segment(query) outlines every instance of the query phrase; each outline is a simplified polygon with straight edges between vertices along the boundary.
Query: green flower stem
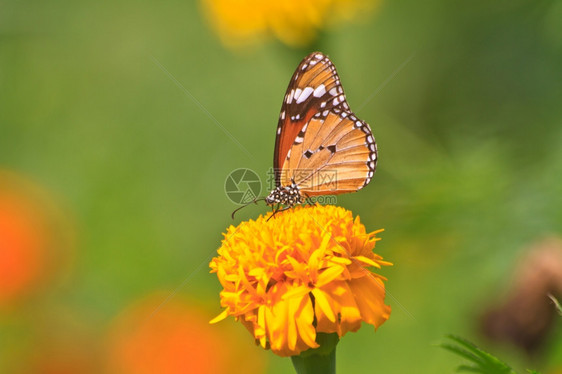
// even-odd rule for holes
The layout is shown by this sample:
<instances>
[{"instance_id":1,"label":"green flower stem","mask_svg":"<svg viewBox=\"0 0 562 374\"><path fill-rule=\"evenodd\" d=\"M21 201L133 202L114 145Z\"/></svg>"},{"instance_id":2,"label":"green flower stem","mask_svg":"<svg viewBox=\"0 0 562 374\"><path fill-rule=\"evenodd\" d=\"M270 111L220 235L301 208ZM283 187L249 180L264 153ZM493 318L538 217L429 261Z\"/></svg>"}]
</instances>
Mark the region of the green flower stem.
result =
<instances>
[{"instance_id":1,"label":"green flower stem","mask_svg":"<svg viewBox=\"0 0 562 374\"><path fill-rule=\"evenodd\" d=\"M334 334L318 333L316 341L320 344L319 348L307 350L298 356L291 356L292 362L297 374L336 374L336 346L339 340L338 336L335 332Z\"/></svg>"}]
</instances>

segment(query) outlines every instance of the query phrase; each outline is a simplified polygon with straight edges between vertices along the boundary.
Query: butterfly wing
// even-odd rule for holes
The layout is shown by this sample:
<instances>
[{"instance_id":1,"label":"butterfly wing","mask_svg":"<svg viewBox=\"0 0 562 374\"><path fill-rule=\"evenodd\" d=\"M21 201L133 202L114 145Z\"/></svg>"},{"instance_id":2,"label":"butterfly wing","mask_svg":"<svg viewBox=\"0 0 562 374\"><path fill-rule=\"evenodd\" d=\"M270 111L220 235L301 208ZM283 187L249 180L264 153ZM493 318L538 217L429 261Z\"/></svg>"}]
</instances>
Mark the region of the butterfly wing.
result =
<instances>
[{"instance_id":1,"label":"butterfly wing","mask_svg":"<svg viewBox=\"0 0 562 374\"><path fill-rule=\"evenodd\" d=\"M302 193L308 196L354 192L368 184L373 176L377 160L377 147L369 125L355 116L349 109L340 81L334 66L327 57L319 53L313 53L303 60L292 79L283 104L276 142L275 168L279 170L277 184L286 186L296 183ZM308 95L304 90L308 88Z\"/></svg>"},{"instance_id":2,"label":"butterfly wing","mask_svg":"<svg viewBox=\"0 0 562 374\"><path fill-rule=\"evenodd\" d=\"M369 183L375 171L377 159L377 147L368 124L358 119L353 114L330 111L326 116L313 117L306 126L302 143L294 143L284 164L281 174L283 176L281 185L289 185L295 182L302 193L308 196L328 194L338 194L357 191Z\"/></svg>"},{"instance_id":3,"label":"butterfly wing","mask_svg":"<svg viewBox=\"0 0 562 374\"><path fill-rule=\"evenodd\" d=\"M343 95L343 91L335 68L329 58L318 51L306 56L299 65L292 77L286 92L281 110L278 124L274 155L274 168L276 172L276 184L280 185L283 163L295 141L302 140L302 128L311 120L313 116L320 112L328 113L327 111L337 108L342 112L349 109Z\"/></svg>"}]
</instances>

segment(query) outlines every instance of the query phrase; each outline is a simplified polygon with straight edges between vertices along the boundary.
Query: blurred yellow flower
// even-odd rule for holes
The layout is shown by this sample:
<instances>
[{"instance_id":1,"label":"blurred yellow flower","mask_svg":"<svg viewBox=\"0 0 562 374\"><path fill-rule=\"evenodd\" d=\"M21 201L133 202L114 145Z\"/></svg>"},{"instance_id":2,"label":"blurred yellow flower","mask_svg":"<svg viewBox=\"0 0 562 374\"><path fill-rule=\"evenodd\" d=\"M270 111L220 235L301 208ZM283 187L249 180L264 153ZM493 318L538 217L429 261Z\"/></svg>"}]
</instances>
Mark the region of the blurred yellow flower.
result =
<instances>
[{"instance_id":1,"label":"blurred yellow flower","mask_svg":"<svg viewBox=\"0 0 562 374\"><path fill-rule=\"evenodd\" d=\"M339 207L317 205L297 208L281 213L269 220L271 213L229 228L216 257L210 262L211 272L217 273L218 278L224 289L220 292L221 304L226 309L211 322L217 322L230 315L241 321L263 348L269 348L279 356L294 356L310 348L317 348L316 333L337 333L341 338L346 332L358 330L363 320L377 328L389 318L391 307L384 304L385 292L384 277L369 271L367 267L379 268L384 265L391 265L372 251L378 238L374 235L383 230L367 233L358 216L355 221L351 212Z\"/></svg>"},{"instance_id":2,"label":"blurred yellow flower","mask_svg":"<svg viewBox=\"0 0 562 374\"><path fill-rule=\"evenodd\" d=\"M369 12L378 4L380 0L283 0L279 1L259 0L202 0L203 7L222 40L227 46L234 47L246 44L251 44L272 35L287 45L297 47L305 46L314 40L320 30L338 22L347 21Z\"/></svg>"}]
</instances>

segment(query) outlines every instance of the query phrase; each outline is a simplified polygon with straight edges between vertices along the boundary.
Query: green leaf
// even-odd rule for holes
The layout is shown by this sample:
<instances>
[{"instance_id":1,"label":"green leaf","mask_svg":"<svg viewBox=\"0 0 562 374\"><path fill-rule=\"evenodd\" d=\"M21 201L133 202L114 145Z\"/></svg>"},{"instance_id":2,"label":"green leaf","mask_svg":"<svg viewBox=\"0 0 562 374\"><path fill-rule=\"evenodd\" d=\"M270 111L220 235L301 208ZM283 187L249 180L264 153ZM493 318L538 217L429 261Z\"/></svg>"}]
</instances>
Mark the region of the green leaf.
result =
<instances>
[{"instance_id":1,"label":"green leaf","mask_svg":"<svg viewBox=\"0 0 562 374\"><path fill-rule=\"evenodd\" d=\"M457 367L457 371L460 372L471 372L482 373L481 369L477 367L465 365L460 365Z\"/></svg>"},{"instance_id":2,"label":"green leaf","mask_svg":"<svg viewBox=\"0 0 562 374\"><path fill-rule=\"evenodd\" d=\"M458 366L457 371L462 372L470 372L486 374L517 374L514 370L505 363L494 356L482 350L469 341L460 337L453 335L446 336L457 344L443 344L440 346L470 361L471 365L462 365Z\"/></svg>"},{"instance_id":3,"label":"green leaf","mask_svg":"<svg viewBox=\"0 0 562 374\"><path fill-rule=\"evenodd\" d=\"M458 355L463 357L470 361L474 362L478 361L478 358L474 355L467 351L455 345L447 344L442 344L441 347L450 351L457 354Z\"/></svg>"}]
</instances>

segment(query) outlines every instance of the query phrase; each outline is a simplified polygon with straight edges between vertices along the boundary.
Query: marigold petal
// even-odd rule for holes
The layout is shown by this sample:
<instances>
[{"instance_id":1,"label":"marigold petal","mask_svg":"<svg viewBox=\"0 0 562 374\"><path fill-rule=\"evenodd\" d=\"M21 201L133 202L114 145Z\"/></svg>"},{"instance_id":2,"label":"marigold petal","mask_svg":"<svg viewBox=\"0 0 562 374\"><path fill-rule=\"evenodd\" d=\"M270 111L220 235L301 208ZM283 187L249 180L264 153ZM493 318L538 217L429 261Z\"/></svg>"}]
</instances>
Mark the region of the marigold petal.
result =
<instances>
[{"instance_id":1,"label":"marigold petal","mask_svg":"<svg viewBox=\"0 0 562 374\"><path fill-rule=\"evenodd\" d=\"M260 306L258 309L257 321L254 325L254 336L260 340L260 343L263 348L265 348L267 343L266 336L266 309L268 309L264 306Z\"/></svg>"},{"instance_id":2,"label":"marigold petal","mask_svg":"<svg viewBox=\"0 0 562 374\"><path fill-rule=\"evenodd\" d=\"M330 262L339 264L344 265L348 265L352 263L352 261L348 258L341 257L335 256L331 256L330 258Z\"/></svg>"},{"instance_id":3,"label":"marigold petal","mask_svg":"<svg viewBox=\"0 0 562 374\"><path fill-rule=\"evenodd\" d=\"M318 346L315 340L317 332L337 333L342 336L349 331L356 331L363 321L379 326L388 318L391 309L384 304L384 277L370 272L368 267L379 267L388 263L372 252L376 241L372 234L367 234L363 225L348 211L342 208L318 205L310 207L298 207L275 215L270 221L271 213L254 221L243 222L236 228L229 228L216 257L210 263L211 270L216 273L223 288L220 295L222 305L225 309L213 322L223 319L228 315L232 315L246 327L262 347L270 349L280 356L298 355L303 351Z\"/></svg>"},{"instance_id":4,"label":"marigold petal","mask_svg":"<svg viewBox=\"0 0 562 374\"><path fill-rule=\"evenodd\" d=\"M317 306L319 310L321 310L326 317L330 322L336 322L336 317L334 313L332 304L329 299L329 296L320 289L314 289L312 292L315 298L315 306Z\"/></svg>"},{"instance_id":5,"label":"marigold petal","mask_svg":"<svg viewBox=\"0 0 562 374\"><path fill-rule=\"evenodd\" d=\"M283 299L296 298L301 298L308 294L310 291L309 287L303 286L297 286L299 287L295 287L288 291L283 295Z\"/></svg>"},{"instance_id":6,"label":"marigold petal","mask_svg":"<svg viewBox=\"0 0 562 374\"><path fill-rule=\"evenodd\" d=\"M380 264L371 259L364 256L356 256L353 258L364 263L370 266L376 267L377 268L381 268Z\"/></svg>"},{"instance_id":7,"label":"marigold petal","mask_svg":"<svg viewBox=\"0 0 562 374\"><path fill-rule=\"evenodd\" d=\"M316 338L316 331L313 324L314 316L314 312L312 303L309 296L308 298L303 298L299 307L298 313L296 315L295 321L296 321L300 338L305 345L310 348L317 348L318 346L315 340Z\"/></svg>"},{"instance_id":8,"label":"marigold petal","mask_svg":"<svg viewBox=\"0 0 562 374\"><path fill-rule=\"evenodd\" d=\"M349 283L351 290L357 295L356 300L357 306L360 311L363 320L377 328L389 318L391 310L390 306L384 304L385 289L381 280L374 277L370 274L366 274L365 278L351 280Z\"/></svg>"},{"instance_id":9,"label":"marigold petal","mask_svg":"<svg viewBox=\"0 0 562 374\"><path fill-rule=\"evenodd\" d=\"M227 317L229 313L228 314L228 309L225 309L218 315L210 321L209 322L210 324L214 324L221 321Z\"/></svg>"},{"instance_id":10,"label":"marigold petal","mask_svg":"<svg viewBox=\"0 0 562 374\"><path fill-rule=\"evenodd\" d=\"M342 274L345 269L344 267L336 265L334 265L322 271L318 277L315 286L320 288L327 284L331 282Z\"/></svg>"},{"instance_id":11,"label":"marigold petal","mask_svg":"<svg viewBox=\"0 0 562 374\"><path fill-rule=\"evenodd\" d=\"M344 335L348 331L357 331L360 327L362 319L357 303L356 298L349 287L349 282L341 282L339 291L334 298L339 305L340 309L339 311L340 319L337 331L340 337Z\"/></svg>"},{"instance_id":12,"label":"marigold petal","mask_svg":"<svg viewBox=\"0 0 562 374\"><path fill-rule=\"evenodd\" d=\"M377 260L378 263L382 266L393 266L393 263L386 261L381 260Z\"/></svg>"}]
</instances>

